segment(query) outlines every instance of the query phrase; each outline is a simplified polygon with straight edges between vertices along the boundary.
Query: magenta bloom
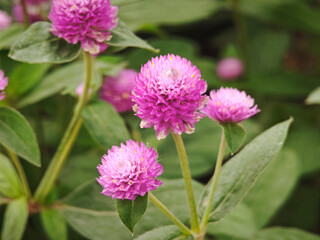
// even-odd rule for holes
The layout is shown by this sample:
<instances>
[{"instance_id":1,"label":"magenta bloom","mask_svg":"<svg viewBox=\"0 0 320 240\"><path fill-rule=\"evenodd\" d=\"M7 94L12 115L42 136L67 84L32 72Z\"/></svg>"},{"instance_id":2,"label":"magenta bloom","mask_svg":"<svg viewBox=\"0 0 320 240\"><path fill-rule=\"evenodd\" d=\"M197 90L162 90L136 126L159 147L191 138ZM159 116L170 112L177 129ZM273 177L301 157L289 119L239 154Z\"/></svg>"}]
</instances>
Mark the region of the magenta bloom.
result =
<instances>
[{"instance_id":1,"label":"magenta bloom","mask_svg":"<svg viewBox=\"0 0 320 240\"><path fill-rule=\"evenodd\" d=\"M218 63L217 68L217 76L224 80L232 80L242 75L244 68L243 64L242 63L239 59L235 58L225 58Z\"/></svg>"},{"instance_id":2,"label":"magenta bloom","mask_svg":"<svg viewBox=\"0 0 320 240\"><path fill-rule=\"evenodd\" d=\"M9 27L11 23L11 19L9 15L5 12L1 10L0 11L0 31L1 31Z\"/></svg>"},{"instance_id":3,"label":"magenta bloom","mask_svg":"<svg viewBox=\"0 0 320 240\"><path fill-rule=\"evenodd\" d=\"M111 34L110 30L116 27L118 20L116 16L118 11L118 7L111 6L110 0L52 0L51 10L49 14L49 18L52 22L52 33L57 36L63 38L71 44L81 43L81 47L86 51L92 54L97 54L103 51L107 48L107 44L104 42L111 39Z\"/></svg>"},{"instance_id":4,"label":"magenta bloom","mask_svg":"<svg viewBox=\"0 0 320 240\"><path fill-rule=\"evenodd\" d=\"M254 105L254 99L252 98L243 91L240 92L239 90L231 88L223 88L223 87L216 91L212 90L210 93L210 98L206 106L202 110L203 113L207 115L210 119L214 120L220 123L231 122L237 123L242 121L260 112L257 105Z\"/></svg>"},{"instance_id":5,"label":"magenta bloom","mask_svg":"<svg viewBox=\"0 0 320 240\"><path fill-rule=\"evenodd\" d=\"M119 72L119 74L115 77L105 77L100 92L100 98L108 102L113 105L118 112L124 112L132 110L133 103L130 97L131 92L135 85L135 81L137 74L135 70L130 69L126 69Z\"/></svg>"},{"instance_id":6,"label":"magenta bloom","mask_svg":"<svg viewBox=\"0 0 320 240\"><path fill-rule=\"evenodd\" d=\"M4 99L5 97L5 93L4 91L8 84L8 78L4 76L6 75L4 73L1 69L0 71L0 101Z\"/></svg>"},{"instance_id":7,"label":"magenta bloom","mask_svg":"<svg viewBox=\"0 0 320 240\"><path fill-rule=\"evenodd\" d=\"M102 194L113 198L134 200L138 195L143 196L149 191L157 189L162 183L160 180L154 179L163 173L163 166L157 162L157 153L153 148L149 148L143 143L140 144L132 140L128 140L125 144L121 143L120 147L114 146L108 152L108 154L103 156L102 160L102 164L97 167L101 176L96 180L103 186Z\"/></svg>"},{"instance_id":8,"label":"magenta bloom","mask_svg":"<svg viewBox=\"0 0 320 240\"><path fill-rule=\"evenodd\" d=\"M153 58L142 67L136 81L136 86L133 91L131 96L135 104L133 108L137 116L142 119L140 126L142 128L154 127L158 139L164 139L169 133L171 129L173 133L181 135L183 132L190 133L194 132L194 124L198 122L203 116L198 110L202 108L206 100L206 96L201 95L206 92L207 86L206 82L202 79L199 69L186 59L170 54L170 55Z\"/></svg>"}]
</instances>

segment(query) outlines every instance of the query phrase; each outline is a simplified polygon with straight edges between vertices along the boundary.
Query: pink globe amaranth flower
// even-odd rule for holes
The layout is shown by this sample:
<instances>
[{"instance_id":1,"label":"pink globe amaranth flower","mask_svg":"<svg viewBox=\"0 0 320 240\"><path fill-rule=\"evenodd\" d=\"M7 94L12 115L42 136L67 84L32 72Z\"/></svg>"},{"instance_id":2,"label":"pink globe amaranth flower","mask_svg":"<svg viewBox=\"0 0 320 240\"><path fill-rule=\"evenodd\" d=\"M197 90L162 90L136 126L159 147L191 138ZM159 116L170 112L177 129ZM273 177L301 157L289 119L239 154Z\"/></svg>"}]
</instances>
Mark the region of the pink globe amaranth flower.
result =
<instances>
[{"instance_id":1,"label":"pink globe amaranth flower","mask_svg":"<svg viewBox=\"0 0 320 240\"><path fill-rule=\"evenodd\" d=\"M44 20L43 19L41 16L40 16L38 7L33 5L27 5L28 18L31 24L32 23L36 22ZM13 16L15 21L21 23L25 22L24 21L23 16L23 9L21 4L19 4L13 6Z\"/></svg>"},{"instance_id":2,"label":"pink globe amaranth flower","mask_svg":"<svg viewBox=\"0 0 320 240\"><path fill-rule=\"evenodd\" d=\"M1 31L7 28L11 25L11 17L5 12L1 10L0 11L0 31Z\"/></svg>"},{"instance_id":3,"label":"pink globe amaranth flower","mask_svg":"<svg viewBox=\"0 0 320 240\"><path fill-rule=\"evenodd\" d=\"M149 147L149 148L143 143L140 144L132 140L128 140L125 144L121 143L120 147L114 146L108 152L108 154L103 156L102 160L102 164L98 165L98 170L101 176L97 180L103 188L102 194L113 198L133 200L139 195L144 196L149 191L157 189L162 183L160 180L154 179L163 173L163 166L157 162L157 153L153 148Z\"/></svg>"},{"instance_id":4,"label":"pink globe amaranth flower","mask_svg":"<svg viewBox=\"0 0 320 240\"><path fill-rule=\"evenodd\" d=\"M4 91L8 84L8 78L5 76L4 71L3 72L0 68L0 101L4 99L5 97L5 93Z\"/></svg>"},{"instance_id":5,"label":"pink globe amaranth flower","mask_svg":"<svg viewBox=\"0 0 320 240\"><path fill-rule=\"evenodd\" d=\"M135 85L135 81L137 76L137 72L131 69L127 69L119 72L118 76L112 77L105 77L102 85L100 91L100 98L108 102L113 105L118 112L124 112L132 110L133 103L130 97L131 92Z\"/></svg>"},{"instance_id":6,"label":"pink globe amaranth flower","mask_svg":"<svg viewBox=\"0 0 320 240\"><path fill-rule=\"evenodd\" d=\"M118 11L118 7L111 6L110 0L52 0L51 10L49 14L49 18L52 22L52 33L57 36L63 38L71 44L81 43L81 47L86 51L92 54L97 54L103 51L107 48L107 44L104 42L111 39L111 34L110 30L116 27L118 20L116 16Z\"/></svg>"},{"instance_id":7,"label":"pink globe amaranth flower","mask_svg":"<svg viewBox=\"0 0 320 240\"><path fill-rule=\"evenodd\" d=\"M223 88L223 87L216 91L212 90L210 93L210 98L206 105L202 110L203 113L207 115L210 119L214 120L220 123L232 122L237 123L242 121L260 112L257 105L254 105L254 99L252 98L243 91L240 92L239 90L231 88Z\"/></svg>"},{"instance_id":8,"label":"pink globe amaranth flower","mask_svg":"<svg viewBox=\"0 0 320 240\"><path fill-rule=\"evenodd\" d=\"M217 68L217 73L218 77L224 80L232 80L241 76L243 72L244 68L243 64L239 59L235 58L225 58L218 63Z\"/></svg>"},{"instance_id":9,"label":"pink globe amaranth flower","mask_svg":"<svg viewBox=\"0 0 320 240\"><path fill-rule=\"evenodd\" d=\"M131 96L135 104L133 108L137 116L142 119L140 126L142 128L154 127L158 139L163 139L169 134L170 130L174 133L181 135L183 132L190 133L194 132L194 124L198 122L203 116L198 110L202 108L207 98L201 94L206 93L207 86L206 82L202 79L199 69L186 59L179 56L170 55L153 58L143 66L136 80L136 85Z\"/></svg>"}]
</instances>

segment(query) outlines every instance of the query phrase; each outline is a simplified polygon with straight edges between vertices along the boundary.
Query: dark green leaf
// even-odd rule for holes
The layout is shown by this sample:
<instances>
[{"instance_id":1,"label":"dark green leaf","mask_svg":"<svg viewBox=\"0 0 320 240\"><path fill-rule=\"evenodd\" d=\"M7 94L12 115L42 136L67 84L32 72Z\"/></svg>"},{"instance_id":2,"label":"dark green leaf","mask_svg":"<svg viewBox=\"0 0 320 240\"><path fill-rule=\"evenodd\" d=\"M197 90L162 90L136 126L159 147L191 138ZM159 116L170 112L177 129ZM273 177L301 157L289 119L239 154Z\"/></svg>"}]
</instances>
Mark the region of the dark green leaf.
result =
<instances>
[{"instance_id":1,"label":"dark green leaf","mask_svg":"<svg viewBox=\"0 0 320 240\"><path fill-rule=\"evenodd\" d=\"M264 172L259 177L255 184L243 200L246 205L250 207L255 217L257 227L261 228L265 226L271 219L287 199L295 186L299 177L299 163L296 154L292 151L283 149L277 158L273 160Z\"/></svg>"},{"instance_id":2,"label":"dark green leaf","mask_svg":"<svg viewBox=\"0 0 320 240\"><path fill-rule=\"evenodd\" d=\"M7 48L9 48L11 45L23 31L23 26L19 24L11 24L7 29L3 30L0 31L0 49Z\"/></svg>"},{"instance_id":3,"label":"dark green leaf","mask_svg":"<svg viewBox=\"0 0 320 240\"><path fill-rule=\"evenodd\" d=\"M20 196L24 193L23 192L20 180L14 168L9 160L4 155L0 154L0 194L10 198L15 198Z\"/></svg>"},{"instance_id":4,"label":"dark green leaf","mask_svg":"<svg viewBox=\"0 0 320 240\"><path fill-rule=\"evenodd\" d=\"M50 209L43 209L41 212L41 218L43 226L50 240L67 240L67 225L65 220L60 214L58 210L52 208Z\"/></svg>"},{"instance_id":5,"label":"dark green leaf","mask_svg":"<svg viewBox=\"0 0 320 240\"><path fill-rule=\"evenodd\" d=\"M235 153L240 147L245 137L245 132L244 130L239 124L235 123L225 123L221 125L223 128L224 133L227 144L229 149L230 149L231 153Z\"/></svg>"},{"instance_id":6,"label":"dark green leaf","mask_svg":"<svg viewBox=\"0 0 320 240\"><path fill-rule=\"evenodd\" d=\"M255 235L253 239L256 240L320 240L320 237L316 235L298 229L292 228L272 227L273 228L269 228L262 230L256 234Z\"/></svg>"},{"instance_id":7,"label":"dark green leaf","mask_svg":"<svg viewBox=\"0 0 320 240\"><path fill-rule=\"evenodd\" d=\"M4 216L4 221L1 234L2 240L18 240L22 239L23 233L24 233L28 217L28 205L27 201L25 197L21 197L21 198L11 201L7 206Z\"/></svg>"},{"instance_id":8,"label":"dark green leaf","mask_svg":"<svg viewBox=\"0 0 320 240\"><path fill-rule=\"evenodd\" d=\"M145 196L139 196L134 200L133 201L129 200L124 200L116 199L116 204L118 213L121 220L129 230L133 233L135 225L137 224L144 214L147 208L148 202L148 193L146 193Z\"/></svg>"},{"instance_id":9,"label":"dark green leaf","mask_svg":"<svg viewBox=\"0 0 320 240\"><path fill-rule=\"evenodd\" d=\"M109 103L101 101L97 101L90 104L85 107L82 113L83 119L84 119L84 123L87 128L89 132L95 140L103 146L107 148L111 147L113 145L119 145L119 143L125 141L129 138L129 134L122 119L113 107Z\"/></svg>"},{"instance_id":10,"label":"dark green leaf","mask_svg":"<svg viewBox=\"0 0 320 240\"><path fill-rule=\"evenodd\" d=\"M138 37L130 30L127 27L124 22L119 21L119 22L116 28L111 31L112 33L112 39L106 43L109 44L107 45L124 48L129 47L134 47L146 49L157 53L160 50L155 49L146 42Z\"/></svg>"},{"instance_id":11,"label":"dark green leaf","mask_svg":"<svg viewBox=\"0 0 320 240\"><path fill-rule=\"evenodd\" d=\"M171 226L167 226L156 228L143 234L133 239L136 240L151 240L149 239L156 240L170 240L174 239L180 235L181 235L181 231L174 225L169 225Z\"/></svg>"},{"instance_id":12,"label":"dark green leaf","mask_svg":"<svg viewBox=\"0 0 320 240\"><path fill-rule=\"evenodd\" d=\"M218 221L227 215L242 199L247 193L253 185L258 177L270 162L279 152L283 144L287 134L288 129L292 121L292 119L287 120L287 121L280 123L265 131L248 144L245 148L232 158L222 167L214 197L210 217L210 221ZM207 199L210 183L210 181L202 196L202 199L200 207L200 213L207 206Z\"/></svg>"},{"instance_id":13,"label":"dark green leaf","mask_svg":"<svg viewBox=\"0 0 320 240\"><path fill-rule=\"evenodd\" d=\"M17 154L25 159L32 164L39 167L41 166L40 153L36 137L31 127L28 122L20 113L13 109L8 107L0 107L0 143L10 149Z\"/></svg>"},{"instance_id":14,"label":"dark green leaf","mask_svg":"<svg viewBox=\"0 0 320 240\"><path fill-rule=\"evenodd\" d=\"M306 104L320 104L320 87L316 88L314 91L313 90L307 98L306 100Z\"/></svg>"},{"instance_id":15,"label":"dark green leaf","mask_svg":"<svg viewBox=\"0 0 320 240\"><path fill-rule=\"evenodd\" d=\"M54 36L51 32L51 24L48 22L37 22L32 25L23 33L20 36L13 44L10 51L9 56L15 60L23 62L32 63L60 63L69 62L73 60L79 56L80 52L80 46L67 43L64 39Z\"/></svg>"}]
</instances>

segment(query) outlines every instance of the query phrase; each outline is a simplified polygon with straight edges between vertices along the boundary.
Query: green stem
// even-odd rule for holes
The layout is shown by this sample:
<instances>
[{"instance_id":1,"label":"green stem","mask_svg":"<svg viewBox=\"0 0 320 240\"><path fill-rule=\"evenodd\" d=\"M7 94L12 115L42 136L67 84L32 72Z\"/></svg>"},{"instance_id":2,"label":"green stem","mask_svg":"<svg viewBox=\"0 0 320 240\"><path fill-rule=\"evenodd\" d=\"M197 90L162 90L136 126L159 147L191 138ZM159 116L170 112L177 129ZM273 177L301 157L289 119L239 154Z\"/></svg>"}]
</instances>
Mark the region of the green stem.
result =
<instances>
[{"instance_id":1,"label":"green stem","mask_svg":"<svg viewBox=\"0 0 320 240\"><path fill-rule=\"evenodd\" d=\"M209 194L208 202L208 206L207 204L201 223L201 231L205 231L209 218L209 216L211 209L214 195L218 180L219 175L223 160L225 148L226 146L226 141L225 139L223 129L222 131L221 139L220 143L219 152L217 158L215 169L211 186Z\"/></svg>"},{"instance_id":2,"label":"green stem","mask_svg":"<svg viewBox=\"0 0 320 240\"><path fill-rule=\"evenodd\" d=\"M28 183L24 170L19 160L19 159L15 153L10 150L11 149L6 148L6 149L16 168L20 177L25 194L27 198L31 195L30 189Z\"/></svg>"},{"instance_id":3,"label":"green stem","mask_svg":"<svg viewBox=\"0 0 320 240\"><path fill-rule=\"evenodd\" d=\"M190 170L187 156L183 141L180 135L177 135L172 132L172 135L175 142L180 162L182 173L184 179L188 202L189 206L190 214L191 228L195 233L199 233L200 229L198 217L196 207L193 189L192 186L191 178L191 174Z\"/></svg>"},{"instance_id":4,"label":"green stem","mask_svg":"<svg viewBox=\"0 0 320 240\"><path fill-rule=\"evenodd\" d=\"M28 28L30 24L28 11L27 9L27 5L25 0L21 0L20 5L21 3L23 14L23 19L24 27L27 28Z\"/></svg>"},{"instance_id":5,"label":"green stem","mask_svg":"<svg viewBox=\"0 0 320 240\"><path fill-rule=\"evenodd\" d=\"M178 219L165 207L151 192L148 192L149 200L165 214L169 219L181 229L182 233L188 236L188 235L192 235L192 233L188 227L187 227Z\"/></svg>"},{"instance_id":6,"label":"green stem","mask_svg":"<svg viewBox=\"0 0 320 240\"><path fill-rule=\"evenodd\" d=\"M93 59L89 53L83 51L85 66L85 84L83 93L79 100L74 112L74 113L65 133L55 154L51 161L49 166L44 175L35 193L34 198L36 202L43 202L45 198L48 194L52 188L68 155L72 147L78 133L82 124L81 113L87 101L88 101L89 91L91 85L93 74Z\"/></svg>"}]
</instances>

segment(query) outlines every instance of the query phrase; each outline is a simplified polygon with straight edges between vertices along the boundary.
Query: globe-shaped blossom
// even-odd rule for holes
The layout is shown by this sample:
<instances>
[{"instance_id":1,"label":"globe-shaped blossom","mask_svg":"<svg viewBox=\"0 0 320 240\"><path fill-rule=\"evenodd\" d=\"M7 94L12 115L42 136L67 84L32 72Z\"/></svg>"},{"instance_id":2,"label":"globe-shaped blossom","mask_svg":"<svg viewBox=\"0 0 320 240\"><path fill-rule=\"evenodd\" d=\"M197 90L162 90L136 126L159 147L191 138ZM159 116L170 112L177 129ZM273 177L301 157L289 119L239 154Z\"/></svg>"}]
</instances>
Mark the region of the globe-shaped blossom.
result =
<instances>
[{"instance_id":1,"label":"globe-shaped blossom","mask_svg":"<svg viewBox=\"0 0 320 240\"><path fill-rule=\"evenodd\" d=\"M8 80L7 76L6 78L4 73L0 68L0 101L4 99L5 97L5 93L4 91L8 84Z\"/></svg>"},{"instance_id":2,"label":"globe-shaped blossom","mask_svg":"<svg viewBox=\"0 0 320 240\"><path fill-rule=\"evenodd\" d=\"M244 68L242 61L236 58L225 58L219 62L216 69L218 77L224 80L232 80L237 78L241 76L243 72Z\"/></svg>"},{"instance_id":3,"label":"globe-shaped blossom","mask_svg":"<svg viewBox=\"0 0 320 240\"><path fill-rule=\"evenodd\" d=\"M137 76L137 71L130 69L126 69L121 71L120 71L118 75L114 77L105 77L100 92L100 98L112 104L118 112L124 112L132 110L133 103L130 97L131 92L135 85L135 80Z\"/></svg>"},{"instance_id":4,"label":"globe-shaped blossom","mask_svg":"<svg viewBox=\"0 0 320 240\"><path fill-rule=\"evenodd\" d=\"M202 108L207 98L201 94L206 93L207 86L206 82L202 79L199 69L186 59L170 54L170 55L153 58L143 66L136 80L136 85L131 96L135 104L133 108L137 116L142 119L140 126L142 128L154 127L158 139L163 139L169 134L170 130L175 134L190 133L194 132L194 124L198 122L203 116L198 110Z\"/></svg>"},{"instance_id":5,"label":"globe-shaped blossom","mask_svg":"<svg viewBox=\"0 0 320 240\"><path fill-rule=\"evenodd\" d=\"M97 180L103 188L102 194L113 198L133 200L139 195L144 196L149 191L157 189L162 183L160 180L154 179L163 173L163 166L157 162L157 152L152 148L147 146L143 143L140 144L132 140L128 140L125 144L121 143L120 147L114 146L108 152L108 154L103 156L102 160L102 164L98 165L98 170L101 176Z\"/></svg>"},{"instance_id":6,"label":"globe-shaped blossom","mask_svg":"<svg viewBox=\"0 0 320 240\"><path fill-rule=\"evenodd\" d=\"M52 0L51 10L49 14L49 18L52 22L52 33L57 36L63 38L71 44L81 43L81 47L86 51L92 54L97 54L103 51L107 48L107 44L104 42L111 39L111 35L110 30L116 27L118 20L116 16L118 11L117 7L111 5L110 0Z\"/></svg>"},{"instance_id":7,"label":"globe-shaped blossom","mask_svg":"<svg viewBox=\"0 0 320 240\"><path fill-rule=\"evenodd\" d=\"M206 105L202 110L203 113L207 115L210 119L214 120L220 123L232 122L237 123L242 121L260 112L257 105L254 105L254 99L252 98L243 91L240 92L239 90L231 88L221 88L217 91L213 90L210 93L210 98Z\"/></svg>"},{"instance_id":8,"label":"globe-shaped blossom","mask_svg":"<svg viewBox=\"0 0 320 240\"><path fill-rule=\"evenodd\" d=\"M9 27L11 23L11 19L9 15L5 12L0 10L0 31L1 31Z\"/></svg>"}]
</instances>

